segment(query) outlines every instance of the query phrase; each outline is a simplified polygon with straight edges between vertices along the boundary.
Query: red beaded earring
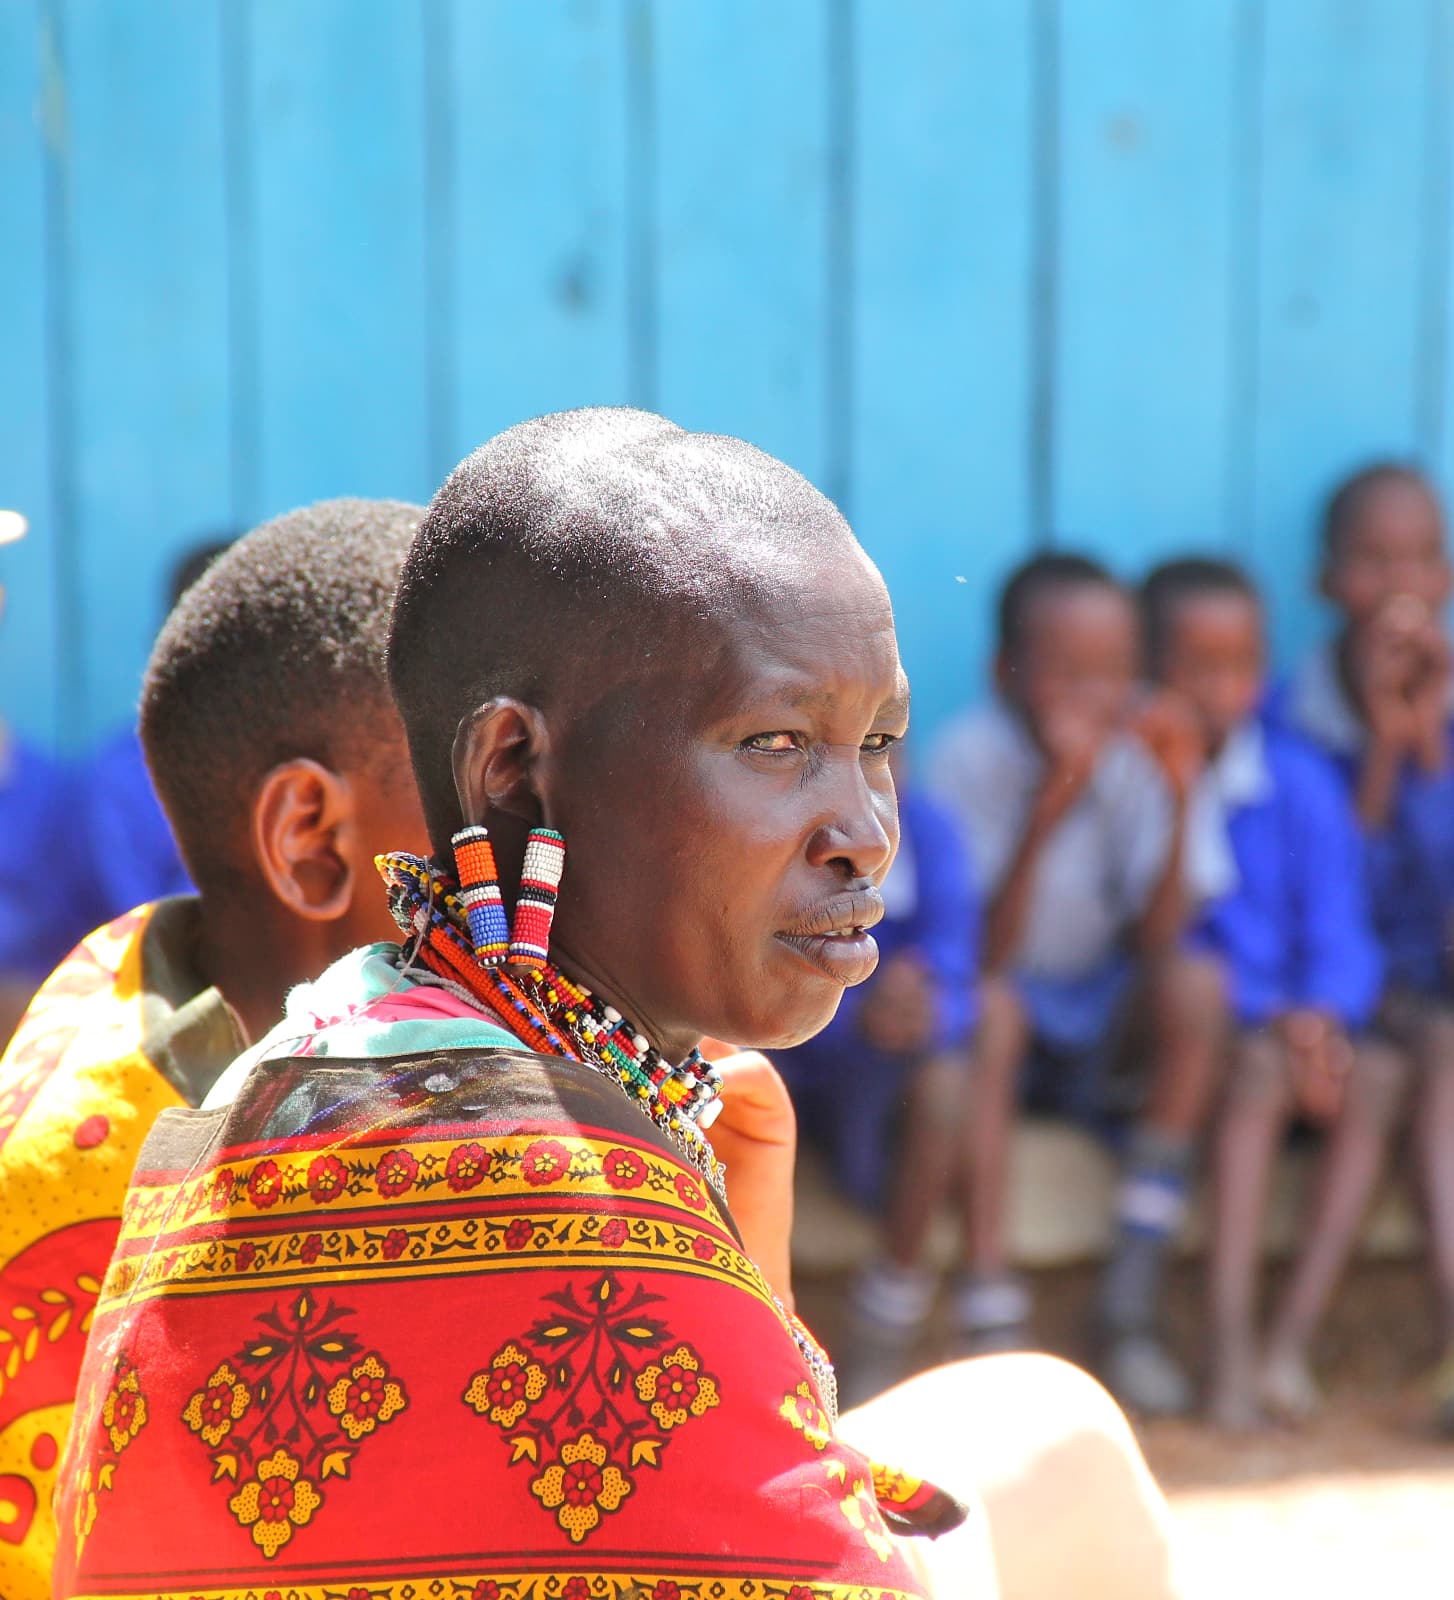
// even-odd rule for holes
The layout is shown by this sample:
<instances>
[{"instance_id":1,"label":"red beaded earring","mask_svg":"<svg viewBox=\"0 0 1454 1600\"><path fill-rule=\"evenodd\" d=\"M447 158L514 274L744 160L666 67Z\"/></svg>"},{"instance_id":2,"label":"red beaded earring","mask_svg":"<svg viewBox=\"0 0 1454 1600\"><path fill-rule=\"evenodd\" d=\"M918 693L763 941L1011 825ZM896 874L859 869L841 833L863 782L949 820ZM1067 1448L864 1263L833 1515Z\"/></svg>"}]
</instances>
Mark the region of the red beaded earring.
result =
<instances>
[{"instance_id":1,"label":"red beaded earring","mask_svg":"<svg viewBox=\"0 0 1454 1600\"><path fill-rule=\"evenodd\" d=\"M565 857L565 840L558 831L542 827L531 828L527 841L507 956L510 964L537 971L542 970L548 961L549 939Z\"/></svg>"}]
</instances>

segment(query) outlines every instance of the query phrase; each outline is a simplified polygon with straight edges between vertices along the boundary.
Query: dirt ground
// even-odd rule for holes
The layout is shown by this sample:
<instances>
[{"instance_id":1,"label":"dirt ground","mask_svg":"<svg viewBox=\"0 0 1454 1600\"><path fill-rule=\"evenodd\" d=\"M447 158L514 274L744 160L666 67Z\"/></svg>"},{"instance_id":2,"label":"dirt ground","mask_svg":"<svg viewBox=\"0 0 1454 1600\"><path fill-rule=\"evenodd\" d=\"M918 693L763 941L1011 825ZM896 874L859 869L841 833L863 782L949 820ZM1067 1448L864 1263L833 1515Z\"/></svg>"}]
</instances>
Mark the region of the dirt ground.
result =
<instances>
[{"instance_id":1,"label":"dirt ground","mask_svg":"<svg viewBox=\"0 0 1454 1600\"><path fill-rule=\"evenodd\" d=\"M1454 1444L1430 1436L1424 1378L1437 1355L1422 1274L1413 1264L1361 1265L1340 1296L1318 1353L1328 1405L1322 1418L1304 1429L1230 1438L1196 1421L1158 1422L1137 1428L1151 1466L1167 1493L1178 1519L1188 1600L1286 1600L1306 1596L1326 1600L1454 1600ZM1037 1345L1076 1360L1092 1274L1076 1268L1035 1276ZM1174 1282L1169 1317L1173 1335L1190 1360L1198 1345L1200 1276L1188 1265ZM824 1278L797 1285L804 1318L831 1344L840 1324L843 1283ZM937 1358L943 1329L932 1324L920 1355L926 1363Z\"/></svg>"}]
</instances>

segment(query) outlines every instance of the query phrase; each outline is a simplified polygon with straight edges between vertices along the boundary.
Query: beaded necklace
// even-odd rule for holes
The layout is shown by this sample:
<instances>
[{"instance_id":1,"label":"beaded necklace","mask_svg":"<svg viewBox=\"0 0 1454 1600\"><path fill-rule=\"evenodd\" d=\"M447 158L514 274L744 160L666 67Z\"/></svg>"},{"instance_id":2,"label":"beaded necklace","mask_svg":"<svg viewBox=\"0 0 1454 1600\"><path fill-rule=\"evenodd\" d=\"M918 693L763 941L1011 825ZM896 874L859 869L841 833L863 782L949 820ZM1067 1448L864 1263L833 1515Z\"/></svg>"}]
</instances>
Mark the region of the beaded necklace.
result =
<instances>
[{"instance_id":1,"label":"beaded necklace","mask_svg":"<svg viewBox=\"0 0 1454 1600\"><path fill-rule=\"evenodd\" d=\"M506 967L482 965L474 954L465 910L455 880L428 860L401 852L375 858L388 890L391 913L411 944L410 956L450 989L494 1016L532 1050L577 1061L609 1076L679 1146L697 1170L720 1191L724 1172L704 1134L720 1110L721 1074L695 1050L678 1066L672 1066L624 1016L547 963L530 975L513 975Z\"/></svg>"}]
</instances>

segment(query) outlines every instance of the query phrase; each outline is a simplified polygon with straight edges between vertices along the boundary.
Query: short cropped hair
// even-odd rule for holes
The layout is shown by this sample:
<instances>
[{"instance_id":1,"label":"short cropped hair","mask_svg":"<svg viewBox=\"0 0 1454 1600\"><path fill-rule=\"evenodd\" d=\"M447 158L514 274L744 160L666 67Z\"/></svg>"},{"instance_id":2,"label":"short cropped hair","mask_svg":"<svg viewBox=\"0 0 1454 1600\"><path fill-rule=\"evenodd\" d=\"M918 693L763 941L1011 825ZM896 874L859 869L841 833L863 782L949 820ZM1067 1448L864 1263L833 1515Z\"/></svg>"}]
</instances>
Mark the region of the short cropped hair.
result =
<instances>
[{"instance_id":1,"label":"short cropped hair","mask_svg":"<svg viewBox=\"0 0 1454 1600\"><path fill-rule=\"evenodd\" d=\"M686 431L661 417L628 408L587 408L543 417L509 429L478 449L455 469L435 497L402 571L387 645L390 680L408 737L415 776L434 849L443 854L460 823L451 762L454 737L463 718L490 698L507 695L548 710L591 663L603 692L646 656L691 648L690 629L737 609L812 552L857 544L837 509L792 468L737 439Z\"/></svg>"},{"instance_id":2,"label":"short cropped hair","mask_svg":"<svg viewBox=\"0 0 1454 1600\"><path fill-rule=\"evenodd\" d=\"M1218 558L1189 557L1169 561L1154 568L1143 581L1140 592L1143 634L1148 661L1153 671L1158 671L1164 663L1179 609L1186 601L1206 596L1233 595L1260 607L1260 596L1254 582L1246 572L1234 563Z\"/></svg>"},{"instance_id":3,"label":"short cropped hair","mask_svg":"<svg viewBox=\"0 0 1454 1600\"><path fill-rule=\"evenodd\" d=\"M392 501L337 499L294 511L265 524L227 548L182 595L157 638L145 675L140 704L140 734L148 766L188 871L200 888L224 880L240 862L256 786L271 768L289 759L310 758L336 771L365 761L381 727L393 723L383 660L388 613L400 566L424 508Z\"/></svg>"},{"instance_id":4,"label":"short cropped hair","mask_svg":"<svg viewBox=\"0 0 1454 1600\"><path fill-rule=\"evenodd\" d=\"M1424 473L1411 463L1389 460L1372 463L1347 477L1333 490L1324 507L1322 522L1322 548L1324 562L1333 563L1342 557L1348 531L1355 526L1368 501L1382 488L1395 484L1417 488L1433 498L1435 491Z\"/></svg>"},{"instance_id":5,"label":"short cropped hair","mask_svg":"<svg viewBox=\"0 0 1454 1600\"><path fill-rule=\"evenodd\" d=\"M1014 570L1002 588L998 603L998 651L1008 659L1016 658L1024 646L1030 612L1035 602L1050 592L1092 585L1120 589L1117 581L1105 567L1091 558L1071 553L1050 552L1034 556Z\"/></svg>"}]
</instances>

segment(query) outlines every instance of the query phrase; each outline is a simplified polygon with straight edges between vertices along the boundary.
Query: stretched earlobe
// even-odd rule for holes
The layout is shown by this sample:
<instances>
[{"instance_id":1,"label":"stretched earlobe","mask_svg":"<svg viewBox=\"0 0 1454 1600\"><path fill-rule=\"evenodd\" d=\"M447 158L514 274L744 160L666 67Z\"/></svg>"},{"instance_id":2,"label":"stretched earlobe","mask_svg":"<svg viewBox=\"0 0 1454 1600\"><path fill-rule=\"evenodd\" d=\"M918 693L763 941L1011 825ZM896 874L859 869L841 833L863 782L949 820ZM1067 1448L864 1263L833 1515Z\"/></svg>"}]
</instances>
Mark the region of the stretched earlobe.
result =
<instances>
[{"instance_id":1,"label":"stretched earlobe","mask_svg":"<svg viewBox=\"0 0 1454 1600\"><path fill-rule=\"evenodd\" d=\"M318 922L333 921L348 914L355 886L352 863L357 825L355 801L349 780L317 762L301 757L273 768L262 780L252 806L252 842L255 861L274 896L297 918Z\"/></svg>"}]
</instances>

